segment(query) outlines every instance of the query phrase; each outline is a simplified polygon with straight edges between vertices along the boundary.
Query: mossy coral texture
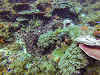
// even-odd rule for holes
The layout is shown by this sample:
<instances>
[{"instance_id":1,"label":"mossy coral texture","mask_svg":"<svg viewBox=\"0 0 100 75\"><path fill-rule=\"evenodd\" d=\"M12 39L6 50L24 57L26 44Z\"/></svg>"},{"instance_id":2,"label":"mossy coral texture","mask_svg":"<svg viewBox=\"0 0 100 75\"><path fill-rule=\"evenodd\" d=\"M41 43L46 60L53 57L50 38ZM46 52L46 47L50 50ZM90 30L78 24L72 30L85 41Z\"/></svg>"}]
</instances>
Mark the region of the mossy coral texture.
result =
<instances>
[{"instance_id":1,"label":"mossy coral texture","mask_svg":"<svg viewBox=\"0 0 100 75\"><path fill-rule=\"evenodd\" d=\"M82 52L79 47L77 47L76 43L72 43L72 44L66 51L64 55L61 59L58 65L59 65L60 70L61 68L62 75L71 75L73 73L78 73L78 70L85 67L88 63L88 62L85 56Z\"/></svg>"},{"instance_id":2,"label":"mossy coral texture","mask_svg":"<svg viewBox=\"0 0 100 75\"><path fill-rule=\"evenodd\" d=\"M38 45L39 43L40 47L44 47L44 48L50 45L50 44L54 44L56 39L56 36L53 31L48 31L48 32L41 35L40 36L38 41Z\"/></svg>"}]
</instances>

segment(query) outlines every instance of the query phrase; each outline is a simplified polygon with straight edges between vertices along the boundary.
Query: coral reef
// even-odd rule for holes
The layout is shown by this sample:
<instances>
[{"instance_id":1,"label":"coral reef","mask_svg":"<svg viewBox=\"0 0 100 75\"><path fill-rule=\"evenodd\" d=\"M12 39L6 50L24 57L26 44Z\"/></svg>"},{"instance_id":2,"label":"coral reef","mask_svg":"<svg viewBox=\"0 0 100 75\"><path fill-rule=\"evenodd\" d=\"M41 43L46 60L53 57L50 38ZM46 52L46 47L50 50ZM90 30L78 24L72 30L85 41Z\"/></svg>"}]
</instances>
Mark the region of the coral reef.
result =
<instances>
[{"instance_id":1,"label":"coral reef","mask_svg":"<svg viewBox=\"0 0 100 75\"><path fill-rule=\"evenodd\" d=\"M93 26L97 25L96 21L99 21L100 13L100 9L99 11L100 6L100 2L94 2L93 0L87 1L89 0L1 0L0 3L0 75L7 73L7 75L35 75L82 75L81 70L85 70L86 71L82 74L85 75L93 75L95 72L95 75L99 75L99 66L98 61L94 60L95 61L89 60L93 58L88 58L88 57L80 48L78 43L75 39L83 34L84 36L89 35L93 36L94 34L99 35L99 33L92 33L96 30ZM90 62L94 62L96 64L90 64ZM96 31L99 30L98 28Z\"/></svg>"}]
</instances>

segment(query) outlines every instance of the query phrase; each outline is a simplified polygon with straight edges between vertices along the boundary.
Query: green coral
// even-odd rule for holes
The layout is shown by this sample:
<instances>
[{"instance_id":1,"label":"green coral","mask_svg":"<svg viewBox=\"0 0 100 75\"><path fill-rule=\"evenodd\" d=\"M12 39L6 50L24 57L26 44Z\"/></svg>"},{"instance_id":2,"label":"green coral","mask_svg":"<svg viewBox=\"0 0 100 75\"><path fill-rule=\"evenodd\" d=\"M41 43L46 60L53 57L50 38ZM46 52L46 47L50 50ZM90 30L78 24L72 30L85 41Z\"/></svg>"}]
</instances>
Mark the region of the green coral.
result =
<instances>
[{"instance_id":1,"label":"green coral","mask_svg":"<svg viewBox=\"0 0 100 75\"><path fill-rule=\"evenodd\" d=\"M40 36L38 42L38 44L39 46L44 48L49 46L50 44L54 44L56 39L56 36L53 31L48 31L48 32L41 35Z\"/></svg>"},{"instance_id":2,"label":"green coral","mask_svg":"<svg viewBox=\"0 0 100 75\"><path fill-rule=\"evenodd\" d=\"M77 73L78 71L77 70L86 66L88 62L84 55L83 56L82 52L79 47L77 47L76 43L73 43L66 51L64 55L61 59L59 63L59 68L61 69L62 75L71 75L73 73Z\"/></svg>"}]
</instances>

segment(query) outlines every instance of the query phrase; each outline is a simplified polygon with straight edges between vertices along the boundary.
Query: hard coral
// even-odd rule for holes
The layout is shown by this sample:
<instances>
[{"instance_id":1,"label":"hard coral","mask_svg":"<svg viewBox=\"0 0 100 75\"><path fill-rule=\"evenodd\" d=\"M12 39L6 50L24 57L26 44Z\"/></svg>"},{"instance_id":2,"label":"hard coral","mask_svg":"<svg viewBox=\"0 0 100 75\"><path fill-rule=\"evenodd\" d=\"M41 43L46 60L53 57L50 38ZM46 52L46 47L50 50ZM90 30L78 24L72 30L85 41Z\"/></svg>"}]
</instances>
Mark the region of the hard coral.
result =
<instances>
[{"instance_id":1,"label":"hard coral","mask_svg":"<svg viewBox=\"0 0 100 75\"><path fill-rule=\"evenodd\" d=\"M74 73L78 73L78 70L85 67L88 63L87 59L85 57L79 47L77 47L76 43L72 43L71 45L66 51L64 55L61 59L59 63L58 64L58 65L61 70L62 75L72 75Z\"/></svg>"},{"instance_id":2,"label":"hard coral","mask_svg":"<svg viewBox=\"0 0 100 75\"><path fill-rule=\"evenodd\" d=\"M56 39L56 34L55 36L54 32L50 31L44 34L40 35L38 42L38 44L39 46L44 48L50 45L51 44L55 43Z\"/></svg>"}]
</instances>

